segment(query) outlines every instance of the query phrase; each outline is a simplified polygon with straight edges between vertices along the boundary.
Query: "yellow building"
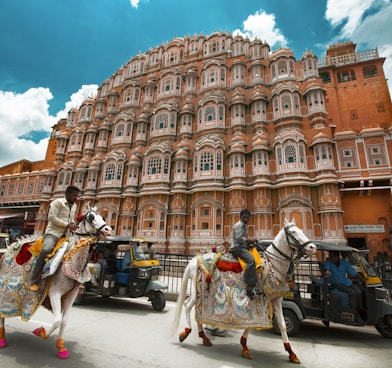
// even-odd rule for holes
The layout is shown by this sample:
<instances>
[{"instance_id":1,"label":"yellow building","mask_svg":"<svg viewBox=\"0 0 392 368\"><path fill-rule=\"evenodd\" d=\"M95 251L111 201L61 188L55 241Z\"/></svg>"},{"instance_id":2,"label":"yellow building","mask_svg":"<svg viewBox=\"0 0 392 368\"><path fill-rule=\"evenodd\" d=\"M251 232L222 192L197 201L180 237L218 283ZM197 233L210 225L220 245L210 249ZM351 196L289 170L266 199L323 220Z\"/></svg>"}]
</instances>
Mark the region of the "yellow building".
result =
<instances>
[{"instance_id":1,"label":"yellow building","mask_svg":"<svg viewBox=\"0 0 392 368\"><path fill-rule=\"evenodd\" d=\"M23 161L0 168L0 213L3 231L8 229L7 220L32 217L36 234L44 233L48 206L52 199L63 195L66 187L71 184L82 188L80 207L88 202L97 206L118 235L144 237L158 244L157 250L175 253L193 253L206 246L230 243L232 225L238 220L240 209L251 209L250 233L257 238L272 239L282 225L285 218L294 219L310 238L369 249L371 263L377 255L391 255L390 231L392 227L391 192L392 107L383 69L384 58L379 57L377 50L357 52L355 44L347 42L329 47L326 57L321 59L307 50L298 61L290 49L284 48L271 52L267 43L225 33L215 33L211 35L179 38L135 56L100 86L97 96L86 99L78 109L73 109L53 128L45 161L34 163Z\"/></svg>"}]
</instances>

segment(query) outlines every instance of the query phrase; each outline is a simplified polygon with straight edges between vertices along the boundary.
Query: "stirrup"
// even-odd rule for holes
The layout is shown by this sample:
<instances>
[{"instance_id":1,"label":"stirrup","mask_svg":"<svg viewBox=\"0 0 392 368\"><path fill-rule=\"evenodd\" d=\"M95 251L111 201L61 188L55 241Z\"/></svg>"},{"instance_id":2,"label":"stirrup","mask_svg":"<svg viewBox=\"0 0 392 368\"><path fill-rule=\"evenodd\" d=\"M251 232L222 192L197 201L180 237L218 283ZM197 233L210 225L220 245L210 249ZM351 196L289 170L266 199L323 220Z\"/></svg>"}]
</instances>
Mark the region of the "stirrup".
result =
<instances>
[{"instance_id":1,"label":"stirrup","mask_svg":"<svg viewBox=\"0 0 392 368\"><path fill-rule=\"evenodd\" d=\"M35 283L31 285L30 288L31 291L36 292L39 290L39 285Z\"/></svg>"}]
</instances>

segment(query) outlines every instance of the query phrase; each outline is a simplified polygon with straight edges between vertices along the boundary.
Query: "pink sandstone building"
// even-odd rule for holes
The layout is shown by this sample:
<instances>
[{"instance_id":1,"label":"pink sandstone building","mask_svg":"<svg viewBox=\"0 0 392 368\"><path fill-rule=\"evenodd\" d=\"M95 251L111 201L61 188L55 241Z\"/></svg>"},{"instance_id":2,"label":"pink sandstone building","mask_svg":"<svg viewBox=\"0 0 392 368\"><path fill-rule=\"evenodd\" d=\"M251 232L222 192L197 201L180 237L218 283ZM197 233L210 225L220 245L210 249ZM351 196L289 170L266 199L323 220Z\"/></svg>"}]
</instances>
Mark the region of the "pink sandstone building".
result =
<instances>
[{"instance_id":1,"label":"pink sandstone building","mask_svg":"<svg viewBox=\"0 0 392 368\"><path fill-rule=\"evenodd\" d=\"M247 207L252 213L249 229L253 237L271 240L283 224L284 219L294 219L309 238L368 249L371 263L381 257L391 259L392 205L391 198L392 106L383 68L384 59L374 50L358 52L354 43L346 42L330 46L325 57L318 59L314 53L307 51L297 61L291 49L283 48L272 51L267 43L225 33L215 34L178 38L133 57L100 85L97 95L87 99L53 127L45 160L37 162L22 161L0 168L0 223L3 231L16 230L20 233L44 233L50 200L63 195L67 185L75 185L82 189L79 206L89 203L97 206L118 235L143 237L157 243L157 250L170 253L194 253L203 247L230 243L232 225L238 220L240 210Z\"/></svg>"}]
</instances>

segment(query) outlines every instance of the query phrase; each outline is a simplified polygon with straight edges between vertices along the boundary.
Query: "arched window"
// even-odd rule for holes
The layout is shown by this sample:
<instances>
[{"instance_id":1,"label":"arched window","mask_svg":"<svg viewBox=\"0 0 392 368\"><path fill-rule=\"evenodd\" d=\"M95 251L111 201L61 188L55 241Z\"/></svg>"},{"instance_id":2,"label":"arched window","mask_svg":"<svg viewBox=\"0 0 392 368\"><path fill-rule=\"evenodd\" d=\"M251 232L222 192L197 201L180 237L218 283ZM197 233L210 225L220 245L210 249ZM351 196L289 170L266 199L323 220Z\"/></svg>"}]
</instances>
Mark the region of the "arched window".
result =
<instances>
[{"instance_id":1,"label":"arched window","mask_svg":"<svg viewBox=\"0 0 392 368\"><path fill-rule=\"evenodd\" d=\"M205 152L201 155L200 162L200 171L206 171L213 170L214 168L214 158L211 152Z\"/></svg>"},{"instance_id":2,"label":"arched window","mask_svg":"<svg viewBox=\"0 0 392 368\"><path fill-rule=\"evenodd\" d=\"M286 171L295 170L306 169L306 164L305 145L303 141L295 142L288 139L285 143L279 144L275 147L276 155L277 171Z\"/></svg>"},{"instance_id":3,"label":"arched window","mask_svg":"<svg viewBox=\"0 0 392 368\"><path fill-rule=\"evenodd\" d=\"M223 152L221 148L212 149L210 148L206 148L195 154L194 163L194 169L195 177L210 176L216 176L221 177L223 174L223 159L222 161L223 156Z\"/></svg>"},{"instance_id":4,"label":"arched window","mask_svg":"<svg viewBox=\"0 0 392 368\"><path fill-rule=\"evenodd\" d=\"M149 154L144 160L142 174L142 183L148 183L152 181L163 181L168 182L170 178L170 160L171 156L169 152L161 153L157 152Z\"/></svg>"},{"instance_id":5,"label":"arched window","mask_svg":"<svg viewBox=\"0 0 392 368\"><path fill-rule=\"evenodd\" d=\"M113 180L114 178L115 169L115 165L113 164L109 164L106 166L105 175L105 181L109 180Z\"/></svg>"},{"instance_id":6,"label":"arched window","mask_svg":"<svg viewBox=\"0 0 392 368\"><path fill-rule=\"evenodd\" d=\"M255 151L252 158L253 160L253 173L254 175L261 174L268 174L269 172L269 167L268 152L263 150L259 150L261 151Z\"/></svg>"},{"instance_id":7,"label":"arched window","mask_svg":"<svg viewBox=\"0 0 392 368\"><path fill-rule=\"evenodd\" d=\"M104 168L103 186L111 185L115 185L116 186L121 185L122 182L123 168L124 165L122 161L115 161L111 161L106 163L106 164Z\"/></svg>"},{"instance_id":8,"label":"arched window","mask_svg":"<svg viewBox=\"0 0 392 368\"><path fill-rule=\"evenodd\" d=\"M169 112L166 110L162 110L162 112L158 112L152 119L153 123L151 126L151 135L154 136L164 134L175 134L176 128L177 114L175 111Z\"/></svg>"},{"instance_id":9,"label":"arched window","mask_svg":"<svg viewBox=\"0 0 392 368\"><path fill-rule=\"evenodd\" d=\"M147 168L147 173L148 175L155 174L160 174L161 172L161 157L157 156L153 156L148 159Z\"/></svg>"},{"instance_id":10,"label":"arched window","mask_svg":"<svg viewBox=\"0 0 392 368\"><path fill-rule=\"evenodd\" d=\"M285 162L288 163L293 163L297 162L297 157L295 147L291 145L289 145L285 147Z\"/></svg>"},{"instance_id":11,"label":"arched window","mask_svg":"<svg viewBox=\"0 0 392 368\"><path fill-rule=\"evenodd\" d=\"M215 121L216 119L216 111L215 106L208 106L205 110L205 121Z\"/></svg>"},{"instance_id":12,"label":"arched window","mask_svg":"<svg viewBox=\"0 0 392 368\"><path fill-rule=\"evenodd\" d=\"M124 126L125 125L121 124L117 126L115 135L116 137L120 137L124 135Z\"/></svg>"}]
</instances>

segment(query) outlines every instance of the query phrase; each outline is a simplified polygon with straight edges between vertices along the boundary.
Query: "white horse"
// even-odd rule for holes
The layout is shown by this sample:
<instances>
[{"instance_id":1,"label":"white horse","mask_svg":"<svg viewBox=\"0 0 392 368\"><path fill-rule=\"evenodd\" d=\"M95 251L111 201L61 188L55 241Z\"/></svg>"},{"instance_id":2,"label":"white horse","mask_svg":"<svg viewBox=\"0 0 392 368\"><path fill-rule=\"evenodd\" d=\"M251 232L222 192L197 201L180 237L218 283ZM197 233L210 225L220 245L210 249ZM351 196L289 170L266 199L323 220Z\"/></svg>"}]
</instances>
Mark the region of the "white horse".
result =
<instances>
[{"instance_id":1,"label":"white horse","mask_svg":"<svg viewBox=\"0 0 392 368\"><path fill-rule=\"evenodd\" d=\"M0 261L0 348L7 347L7 342L5 337L4 318L20 316L22 320L29 320L41 304L53 312L54 322L47 332L44 327L38 328L32 332L45 340L59 327L59 333L56 342L58 358L65 359L69 357L69 353L63 342L63 335L72 305L78 293L81 283L89 280L91 276L87 266L91 246L96 241L99 234L106 236L111 235L112 229L96 211L97 210L86 205L86 214L78 218L80 222L77 230L69 239L66 252L57 271L51 276L40 280L40 290L36 293L29 290L29 282L36 257L32 256L26 248L32 244L31 239L23 239L12 244L9 250Z\"/></svg>"},{"instance_id":2,"label":"white horse","mask_svg":"<svg viewBox=\"0 0 392 368\"><path fill-rule=\"evenodd\" d=\"M304 255L309 256L316 253L317 247L305 235L302 230L296 226L294 221L290 222L286 220L284 226L279 232L273 241L271 245L269 245L264 253L263 260L269 265L268 278L268 285L263 284L264 292L271 302L273 313L279 326L285 349L289 354L290 361L294 363L300 363L300 361L291 348L287 333L285 321L282 308L282 293L271 292L271 280L277 285L281 285L285 284L286 276L291 261ZM189 263L184 271L183 280L180 293L177 300L177 305L171 331L172 335L177 331L183 305L185 309L187 325L179 336L180 342L184 341L191 331L191 323L190 312L196 302L196 282L198 274L198 265L200 258L204 258L209 254L194 257ZM251 328L245 328L244 332L241 338L242 352L243 357L249 359L254 359L247 346L247 339ZM203 345L208 346L213 345L203 330L203 324L197 321L199 336L203 341ZM192 280L192 284L191 295L185 300L189 278ZM210 283L214 282L213 276ZM239 328L237 325L232 328ZM204 272L209 270L203 269Z\"/></svg>"}]
</instances>

